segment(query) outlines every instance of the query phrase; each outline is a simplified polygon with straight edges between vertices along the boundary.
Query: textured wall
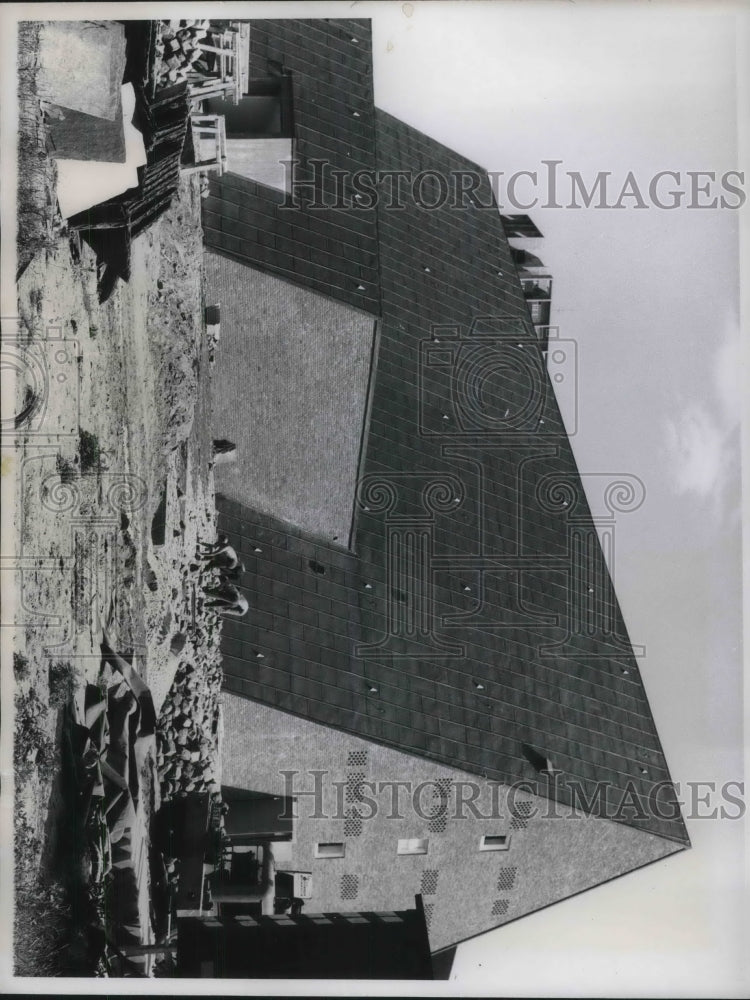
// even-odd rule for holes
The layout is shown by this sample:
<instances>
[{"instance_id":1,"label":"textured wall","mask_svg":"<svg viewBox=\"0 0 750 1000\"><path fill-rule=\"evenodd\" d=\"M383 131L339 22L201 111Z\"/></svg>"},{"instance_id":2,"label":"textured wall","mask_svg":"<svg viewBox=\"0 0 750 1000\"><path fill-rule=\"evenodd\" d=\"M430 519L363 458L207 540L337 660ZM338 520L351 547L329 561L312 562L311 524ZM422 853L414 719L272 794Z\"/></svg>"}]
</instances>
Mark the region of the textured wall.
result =
<instances>
[{"instance_id":1,"label":"textured wall","mask_svg":"<svg viewBox=\"0 0 750 1000\"><path fill-rule=\"evenodd\" d=\"M238 461L216 467L217 490L296 524L311 533L347 545L350 531L374 329L372 318L323 296L211 253L206 254L207 299L221 303L221 338L212 385L213 435L237 443Z\"/></svg>"},{"instance_id":2,"label":"textured wall","mask_svg":"<svg viewBox=\"0 0 750 1000\"><path fill-rule=\"evenodd\" d=\"M315 819L315 799L299 795L289 869L313 871L313 897L305 909L314 912L404 908L421 891L429 919L430 948L439 950L681 849L670 841L604 820L570 816L559 807L560 818L547 817L543 800L523 792L517 794L514 818L510 811L506 787L498 791L494 813L501 818L476 819L456 817L456 784L476 777L402 753L225 693L223 703L226 738L223 760L223 781L278 795L287 787L280 770L298 770L295 789L313 790L313 778L303 772L318 769L327 771L323 786L326 814L337 816L337 794L333 782L343 783L343 815L359 808L360 816L368 816L372 809L356 802L358 779L377 782L410 781L413 789L423 782L443 781L449 787L444 822L422 818L409 807L410 792L399 792L402 819L391 818L391 792L377 794L378 815L357 823L354 817ZM344 841L346 854L343 859L315 859L314 848L319 841ZM396 849L399 838L428 838L427 855L397 856ZM477 849L482 835L501 833L511 836L508 851L482 852ZM493 815L492 800L488 782L478 781L483 793L476 803L483 815ZM435 808L435 786L429 783L422 794L421 812L428 816Z\"/></svg>"}]
</instances>

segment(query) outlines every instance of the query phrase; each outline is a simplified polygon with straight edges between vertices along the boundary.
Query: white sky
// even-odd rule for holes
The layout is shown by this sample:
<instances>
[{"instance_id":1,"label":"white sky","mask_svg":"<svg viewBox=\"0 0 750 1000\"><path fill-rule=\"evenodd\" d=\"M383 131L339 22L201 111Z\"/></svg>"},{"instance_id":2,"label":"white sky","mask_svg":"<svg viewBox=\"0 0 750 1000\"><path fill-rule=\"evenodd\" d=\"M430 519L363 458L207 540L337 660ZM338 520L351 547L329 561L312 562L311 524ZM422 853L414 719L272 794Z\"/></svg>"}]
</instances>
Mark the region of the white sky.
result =
<instances>
[{"instance_id":1,"label":"white sky","mask_svg":"<svg viewBox=\"0 0 750 1000\"><path fill-rule=\"evenodd\" d=\"M532 209L531 214L546 236L538 251L555 276L553 321L579 345L579 430L572 442L582 472L624 472L640 476L648 492L643 507L618 521L615 584L632 639L648 650L640 667L675 781L742 779L741 573L738 336L738 211L634 209L622 211ZM646 184L656 170L725 170L738 168L735 46L748 47L729 6L721 4L509 3L286 3L226 4L233 17L356 16L373 18L376 104L494 171L536 170L546 158L591 177L603 169L622 179L629 169ZM742 883L747 877L743 823L689 822L693 849L460 946L450 991L473 995L746 996L750 980L740 958L750 934L742 924ZM104 17L209 16L209 4L108 5ZM94 17L88 4L55 8L53 16ZM25 16L45 17L40 4ZM246 984L226 992L252 992Z\"/></svg>"}]
</instances>

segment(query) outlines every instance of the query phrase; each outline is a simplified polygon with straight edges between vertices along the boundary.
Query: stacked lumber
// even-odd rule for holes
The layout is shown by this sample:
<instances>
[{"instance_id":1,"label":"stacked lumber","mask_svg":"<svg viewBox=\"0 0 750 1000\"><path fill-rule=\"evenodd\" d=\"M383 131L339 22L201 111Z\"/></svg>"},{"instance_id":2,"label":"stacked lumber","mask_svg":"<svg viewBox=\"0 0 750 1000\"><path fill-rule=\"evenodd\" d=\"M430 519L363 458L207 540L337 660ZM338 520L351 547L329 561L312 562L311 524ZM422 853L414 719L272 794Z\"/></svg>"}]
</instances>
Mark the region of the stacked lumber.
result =
<instances>
[{"instance_id":1,"label":"stacked lumber","mask_svg":"<svg viewBox=\"0 0 750 1000\"><path fill-rule=\"evenodd\" d=\"M199 44L206 39L210 31L210 20L173 19L161 22L161 28L156 41L157 69L157 88L185 81L196 63L204 54Z\"/></svg>"}]
</instances>

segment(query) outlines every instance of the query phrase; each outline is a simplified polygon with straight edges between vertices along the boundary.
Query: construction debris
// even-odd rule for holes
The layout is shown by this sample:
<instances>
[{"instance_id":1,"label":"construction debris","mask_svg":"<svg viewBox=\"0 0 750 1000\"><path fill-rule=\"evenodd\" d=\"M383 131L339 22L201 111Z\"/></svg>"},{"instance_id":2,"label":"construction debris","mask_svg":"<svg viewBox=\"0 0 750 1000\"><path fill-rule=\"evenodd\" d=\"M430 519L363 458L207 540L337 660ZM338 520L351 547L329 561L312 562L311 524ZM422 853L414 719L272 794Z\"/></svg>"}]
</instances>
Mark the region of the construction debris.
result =
<instances>
[{"instance_id":1,"label":"construction debris","mask_svg":"<svg viewBox=\"0 0 750 1000\"><path fill-rule=\"evenodd\" d=\"M205 55L199 43L207 39L210 29L210 20L173 20L161 22L161 29L156 41L157 67L157 88L187 81L189 72Z\"/></svg>"}]
</instances>

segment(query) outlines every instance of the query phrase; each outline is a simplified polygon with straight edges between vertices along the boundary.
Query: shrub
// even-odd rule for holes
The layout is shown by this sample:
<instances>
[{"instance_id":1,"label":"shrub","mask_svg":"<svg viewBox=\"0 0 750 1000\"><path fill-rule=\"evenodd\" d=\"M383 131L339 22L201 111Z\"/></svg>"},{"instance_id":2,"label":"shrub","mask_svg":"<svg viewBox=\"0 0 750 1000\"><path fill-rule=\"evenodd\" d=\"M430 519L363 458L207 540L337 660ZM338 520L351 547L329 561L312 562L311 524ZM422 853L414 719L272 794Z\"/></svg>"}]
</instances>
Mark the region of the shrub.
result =
<instances>
[{"instance_id":1,"label":"shrub","mask_svg":"<svg viewBox=\"0 0 750 1000\"><path fill-rule=\"evenodd\" d=\"M14 677L16 681L21 681L26 679L29 675L29 662L27 657L23 654L19 652L14 652L13 657L13 663Z\"/></svg>"},{"instance_id":2,"label":"shrub","mask_svg":"<svg viewBox=\"0 0 750 1000\"><path fill-rule=\"evenodd\" d=\"M97 437L89 432L79 428L79 451L81 472L85 473L90 470L94 469L98 472L100 461L100 445Z\"/></svg>"},{"instance_id":3,"label":"shrub","mask_svg":"<svg viewBox=\"0 0 750 1000\"><path fill-rule=\"evenodd\" d=\"M59 708L65 705L74 695L79 682L79 677L77 672L69 661L58 660L50 663L48 674L50 695L49 702L52 707Z\"/></svg>"}]
</instances>

